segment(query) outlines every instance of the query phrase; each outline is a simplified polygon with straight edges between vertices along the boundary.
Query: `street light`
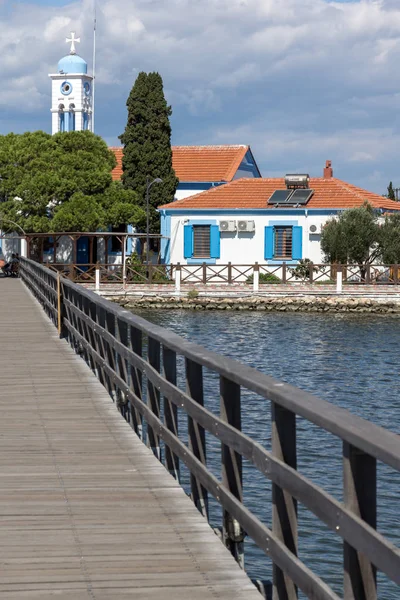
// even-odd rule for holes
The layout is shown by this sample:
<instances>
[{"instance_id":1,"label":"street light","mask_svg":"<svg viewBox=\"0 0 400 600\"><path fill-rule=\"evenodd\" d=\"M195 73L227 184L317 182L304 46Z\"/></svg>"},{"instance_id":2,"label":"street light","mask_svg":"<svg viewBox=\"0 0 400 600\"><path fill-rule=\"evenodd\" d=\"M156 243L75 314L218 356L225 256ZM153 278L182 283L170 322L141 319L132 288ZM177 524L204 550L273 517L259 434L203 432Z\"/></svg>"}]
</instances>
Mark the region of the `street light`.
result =
<instances>
[{"instance_id":1,"label":"street light","mask_svg":"<svg viewBox=\"0 0 400 600\"><path fill-rule=\"evenodd\" d=\"M26 236L27 235L23 228L17 223L11 220L6 218L2 215L0 213L0 224L3 220L4 221L13 225L20 229L24 236Z\"/></svg>"},{"instance_id":2,"label":"street light","mask_svg":"<svg viewBox=\"0 0 400 600\"><path fill-rule=\"evenodd\" d=\"M154 183L161 183L164 181L160 178L156 178L152 181L150 181L150 177L147 175L146 182L146 263L148 269L149 259L149 195L150 189Z\"/></svg>"}]
</instances>

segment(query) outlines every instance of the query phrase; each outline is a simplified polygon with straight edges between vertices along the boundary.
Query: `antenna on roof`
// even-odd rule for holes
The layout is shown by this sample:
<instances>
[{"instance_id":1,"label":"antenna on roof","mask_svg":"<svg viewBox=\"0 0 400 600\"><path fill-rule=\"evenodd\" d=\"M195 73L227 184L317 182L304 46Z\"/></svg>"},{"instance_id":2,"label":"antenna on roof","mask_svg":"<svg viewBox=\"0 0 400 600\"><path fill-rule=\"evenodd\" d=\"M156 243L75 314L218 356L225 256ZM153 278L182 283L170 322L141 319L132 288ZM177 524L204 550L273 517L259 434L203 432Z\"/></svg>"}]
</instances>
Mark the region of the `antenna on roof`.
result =
<instances>
[{"instance_id":1,"label":"antenna on roof","mask_svg":"<svg viewBox=\"0 0 400 600\"><path fill-rule=\"evenodd\" d=\"M95 97L96 75L96 37L97 21L96 0L94 0L94 17L93 40L93 72L92 95L92 132L95 133Z\"/></svg>"}]
</instances>

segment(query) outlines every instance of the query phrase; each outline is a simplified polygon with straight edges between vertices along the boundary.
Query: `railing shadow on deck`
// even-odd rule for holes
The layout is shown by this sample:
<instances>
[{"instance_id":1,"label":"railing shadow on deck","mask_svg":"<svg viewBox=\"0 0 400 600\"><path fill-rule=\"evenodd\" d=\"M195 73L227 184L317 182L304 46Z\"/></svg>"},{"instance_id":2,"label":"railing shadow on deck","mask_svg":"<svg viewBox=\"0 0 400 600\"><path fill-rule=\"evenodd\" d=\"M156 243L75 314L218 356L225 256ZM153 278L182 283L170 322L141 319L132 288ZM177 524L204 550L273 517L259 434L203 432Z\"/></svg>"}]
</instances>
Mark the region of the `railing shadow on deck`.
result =
<instances>
[{"instance_id":1,"label":"railing shadow on deck","mask_svg":"<svg viewBox=\"0 0 400 600\"><path fill-rule=\"evenodd\" d=\"M80 353L116 402L119 409L139 437L143 438L144 424L147 431L147 443L172 475L179 479L180 460L190 470L191 499L207 519L209 493L223 508L222 540L240 564L243 560L243 541L246 533L272 561L274 600L295 600L300 588L307 597L320 600L338 600L338 595L297 557L297 503L301 503L343 540L343 587L345 600L377 600L376 570L380 570L400 586L400 550L377 531L377 460L400 472L400 437L306 392L276 380L250 367L212 352L119 307L29 259L22 259L20 273L24 282L41 304L64 338ZM344 503L339 501L297 471L296 415L343 440L343 481ZM241 389L252 391L271 402L272 430L272 452L268 451L241 431ZM242 459L247 460L272 483L272 530L243 504ZM219 378L220 416L204 408L203 369L213 371ZM205 431L221 443L221 478L217 478L208 467L205 445ZM177 410L185 412L188 419L188 444L184 443L178 427ZM177 355L185 360L186 391L177 386ZM165 444L165 454L161 457L160 440Z\"/></svg>"}]
</instances>

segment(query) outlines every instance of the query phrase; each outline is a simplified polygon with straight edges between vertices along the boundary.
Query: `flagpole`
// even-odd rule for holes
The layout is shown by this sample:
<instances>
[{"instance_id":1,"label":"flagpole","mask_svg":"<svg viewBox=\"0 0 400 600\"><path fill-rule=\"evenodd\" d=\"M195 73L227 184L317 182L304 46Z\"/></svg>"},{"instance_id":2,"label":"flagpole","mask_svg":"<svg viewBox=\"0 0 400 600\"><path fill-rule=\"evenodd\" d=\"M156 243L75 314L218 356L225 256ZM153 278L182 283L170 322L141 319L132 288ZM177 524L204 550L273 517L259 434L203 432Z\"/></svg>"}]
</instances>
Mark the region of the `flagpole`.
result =
<instances>
[{"instance_id":1,"label":"flagpole","mask_svg":"<svg viewBox=\"0 0 400 600\"><path fill-rule=\"evenodd\" d=\"M92 131L94 134L95 128L95 97L96 75L96 33L97 25L96 4L96 0L94 0L94 18L93 41L93 72L92 95Z\"/></svg>"}]
</instances>

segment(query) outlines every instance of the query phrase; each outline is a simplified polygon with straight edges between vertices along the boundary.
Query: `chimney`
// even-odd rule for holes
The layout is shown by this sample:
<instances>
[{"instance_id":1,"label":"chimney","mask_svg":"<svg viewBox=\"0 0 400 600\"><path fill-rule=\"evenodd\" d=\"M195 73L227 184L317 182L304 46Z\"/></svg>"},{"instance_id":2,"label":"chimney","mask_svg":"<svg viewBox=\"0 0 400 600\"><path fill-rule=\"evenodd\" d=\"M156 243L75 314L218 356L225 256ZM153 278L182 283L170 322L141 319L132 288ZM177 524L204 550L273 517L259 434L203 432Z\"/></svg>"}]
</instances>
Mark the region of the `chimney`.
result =
<instances>
[{"instance_id":1,"label":"chimney","mask_svg":"<svg viewBox=\"0 0 400 600\"><path fill-rule=\"evenodd\" d=\"M329 179L333 177L332 161L328 160L326 161L326 165L323 171L323 176L325 179Z\"/></svg>"}]
</instances>

